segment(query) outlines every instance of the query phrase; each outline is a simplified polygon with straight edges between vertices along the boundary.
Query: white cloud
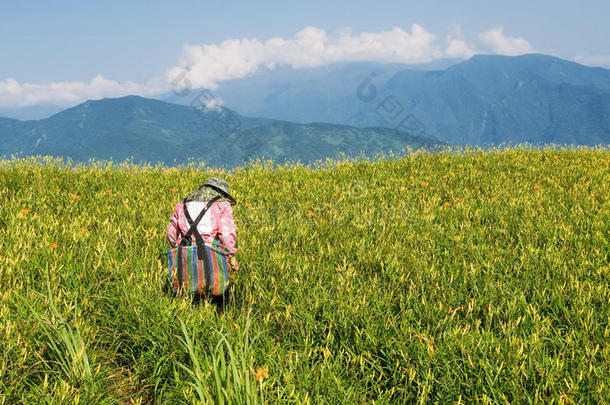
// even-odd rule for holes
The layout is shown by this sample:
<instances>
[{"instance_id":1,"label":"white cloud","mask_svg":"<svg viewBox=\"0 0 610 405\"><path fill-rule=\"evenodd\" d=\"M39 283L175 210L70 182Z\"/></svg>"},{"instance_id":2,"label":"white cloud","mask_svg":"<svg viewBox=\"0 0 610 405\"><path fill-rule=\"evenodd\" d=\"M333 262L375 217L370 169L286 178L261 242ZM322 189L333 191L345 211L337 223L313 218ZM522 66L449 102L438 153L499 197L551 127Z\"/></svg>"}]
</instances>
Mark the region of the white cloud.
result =
<instances>
[{"instance_id":1,"label":"white cloud","mask_svg":"<svg viewBox=\"0 0 610 405\"><path fill-rule=\"evenodd\" d=\"M276 37L262 42L256 39L236 39L224 41L219 45L185 45L178 65L168 70L168 80L172 81L181 76L194 87L215 88L220 81L244 77L255 72L262 67L273 68L278 65L286 65L296 68L315 67L337 62L369 61L406 63L413 64L433 61L447 56L437 43L436 36L415 23L409 32L397 27L387 31L362 33L358 35L352 35L349 29L344 29L336 36L329 36L324 30L314 27L308 27L296 33L295 37L287 39ZM457 48L460 44L452 44L451 55L465 53Z\"/></svg>"},{"instance_id":2,"label":"white cloud","mask_svg":"<svg viewBox=\"0 0 610 405\"><path fill-rule=\"evenodd\" d=\"M461 27L457 24L452 24L449 28L449 32L446 37L446 41L445 56L451 58L468 59L476 53L475 49L465 41L462 32Z\"/></svg>"},{"instance_id":3,"label":"white cloud","mask_svg":"<svg viewBox=\"0 0 610 405\"><path fill-rule=\"evenodd\" d=\"M166 88L166 84L158 80L152 80L145 84L140 84L129 81L119 82L107 79L98 74L88 82L77 81L71 82L53 82L40 84L26 83L20 83L11 77L0 81L0 106L7 107L19 107L43 104L50 104L64 106L73 105L88 99L98 99L108 97L119 97L127 95L150 95L157 94Z\"/></svg>"},{"instance_id":4,"label":"white cloud","mask_svg":"<svg viewBox=\"0 0 610 405\"><path fill-rule=\"evenodd\" d=\"M486 45L493 53L512 56L525 54L534 52L530 43L526 40L522 38L506 36L503 31L503 27L497 27L479 34L478 37L479 41Z\"/></svg>"},{"instance_id":5,"label":"white cloud","mask_svg":"<svg viewBox=\"0 0 610 405\"><path fill-rule=\"evenodd\" d=\"M574 61L581 64L594 67L601 67L610 68L610 55L598 54L592 55L579 55L574 58Z\"/></svg>"}]
</instances>

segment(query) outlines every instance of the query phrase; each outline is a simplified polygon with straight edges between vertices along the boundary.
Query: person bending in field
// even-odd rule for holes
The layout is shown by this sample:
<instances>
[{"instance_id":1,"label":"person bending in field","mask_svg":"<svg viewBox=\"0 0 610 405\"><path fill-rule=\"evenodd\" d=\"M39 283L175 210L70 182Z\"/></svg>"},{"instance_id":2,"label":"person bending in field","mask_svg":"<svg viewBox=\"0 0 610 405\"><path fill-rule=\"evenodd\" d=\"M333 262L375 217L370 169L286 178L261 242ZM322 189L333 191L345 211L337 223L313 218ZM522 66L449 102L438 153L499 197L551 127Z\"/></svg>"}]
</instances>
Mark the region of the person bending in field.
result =
<instances>
[{"instance_id":1,"label":"person bending in field","mask_svg":"<svg viewBox=\"0 0 610 405\"><path fill-rule=\"evenodd\" d=\"M216 239L229 250L229 264L232 271L236 271L240 268L235 256L237 252L236 245L236 228L233 217L232 207L235 203L235 199L229 194L229 184L222 178L209 178L202 186L190 193L186 199L186 207L191 218L196 218L207 205L208 201L216 197L220 197L205 214L197 226L197 230L203 238ZM181 201L176 206L167 228L166 234L169 244L174 248L181 244L182 236L187 233L190 227L183 209L184 205ZM222 296L212 296L212 302L217 308L220 313L224 312L230 298L229 287ZM203 297L196 293L193 301L199 303ZM195 236L192 236L191 244L195 244Z\"/></svg>"}]
</instances>

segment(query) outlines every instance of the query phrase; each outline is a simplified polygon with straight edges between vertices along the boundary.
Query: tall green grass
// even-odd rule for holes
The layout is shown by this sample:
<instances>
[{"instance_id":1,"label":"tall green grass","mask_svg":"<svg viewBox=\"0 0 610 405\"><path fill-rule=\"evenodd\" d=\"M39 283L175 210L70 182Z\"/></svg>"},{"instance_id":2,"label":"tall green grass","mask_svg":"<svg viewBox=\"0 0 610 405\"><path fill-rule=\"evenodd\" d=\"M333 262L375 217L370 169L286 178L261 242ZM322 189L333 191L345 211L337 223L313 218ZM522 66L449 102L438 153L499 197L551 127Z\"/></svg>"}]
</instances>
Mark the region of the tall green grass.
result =
<instances>
[{"instance_id":1,"label":"tall green grass","mask_svg":"<svg viewBox=\"0 0 610 405\"><path fill-rule=\"evenodd\" d=\"M180 321L180 324L184 338L180 340L188 352L191 366L179 363L177 364L193 379L191 383L200 401L206 403L230 404L235 403L247 405L262 403L262 392L258 394L254 380L249 371L249 363L252 359L250 355L249 322L247 322L243 333L238 340L241 346L234 348L224 335L220 334L218 343L212 347L209 353L204 353L202 361L185 326L184 322ZM202 364L209 365L209 369L202 368Z\"/></svg>"},{"instance_id":2,"label":"tall green grass","mask_svg":"<svg viewBox=\"0 0 610 405\"><path fill-rule=\"evenodd\" d=\"M76 166L49 158L0 161L0 403L429 403L604 403L610 396L610 279L610 150L600 149L542 150L513 149L454 153L416 153L397 160L327 162L316 168L261 163L229 172L195 167L172 168L106 164ZM235 208L241 270L233 275L233 306L222 317L209 305L193 306L189 300L172 298L166 289L165 228L176 202L212 175L226 177L239 203Z\"/></svg>"}]
</instances>

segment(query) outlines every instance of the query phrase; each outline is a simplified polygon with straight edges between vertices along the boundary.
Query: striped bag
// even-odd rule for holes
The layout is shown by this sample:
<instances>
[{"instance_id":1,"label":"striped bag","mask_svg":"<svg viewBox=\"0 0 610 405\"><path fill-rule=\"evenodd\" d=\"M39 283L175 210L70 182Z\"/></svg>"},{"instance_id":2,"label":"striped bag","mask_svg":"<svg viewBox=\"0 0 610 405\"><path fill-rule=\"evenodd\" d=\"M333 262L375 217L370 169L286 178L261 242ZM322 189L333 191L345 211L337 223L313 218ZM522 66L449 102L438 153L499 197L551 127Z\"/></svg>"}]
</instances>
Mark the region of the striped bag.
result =
<instances>
[{"instance_id":1,"label":"striped bag","mask_svg":"<svg viewBox=\"0 0 610 405\"><path fill-rule=\"evenodd\" d=\"M229 261L227 255L229 251L217 240L206 240L202 247L197 245L191 246L179 246L173 249L167 251L170 282L176 294L181 290L191 293L197 292L200 294L211 292L215 296L221 295L225 292L229 285ZM203 252L197 251L203 247Z\"/></svg>"},{"instance_id":2,"label":"striped bag","mask_svg":"<svg viewBox=\"0 0 610 405\"><path fill-rule=\"evenodd\" d=\"M183 290L189 293L196 293L203 294L209 292L216 296L222 295L229 286L229 263L228 256L229 250L217 240L204 239L197 230L197 226L205 214L220 197L218 196L209 201L206 208L202 210L195 220L191 218L186 205L187 199L183 201L184 212L190 228L186 234L181 237L181 245L167 251L169 272L169 277L175 293ZM193 236L196 243L192 245Z\"/></svg>"}]
</instances>

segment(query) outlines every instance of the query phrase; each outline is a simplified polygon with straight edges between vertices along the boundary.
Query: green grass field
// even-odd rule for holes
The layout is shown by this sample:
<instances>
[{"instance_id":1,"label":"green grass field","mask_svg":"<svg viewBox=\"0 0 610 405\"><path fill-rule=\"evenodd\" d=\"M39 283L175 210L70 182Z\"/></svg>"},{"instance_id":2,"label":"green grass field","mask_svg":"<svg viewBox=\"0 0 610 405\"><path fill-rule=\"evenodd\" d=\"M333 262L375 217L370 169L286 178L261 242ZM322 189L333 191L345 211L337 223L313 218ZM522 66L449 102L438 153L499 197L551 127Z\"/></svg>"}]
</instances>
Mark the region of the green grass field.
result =
<instances>
[{"instance_id":1,"label":"green grass field","mask_svg":"<svg viewBox=\"0 0 610 405\"><path fill-rule=\"evenodd\" d=\"M335 162L313 170L299 166L269 167L260 164L230 172L187 168L134 167L127 164L76 168L47 158L0 162L0 404L25 403L226 403L602 403L610 400L610 150L519 150L429 154L420 152L398 160ZM234 210L238 229L240 271L233 275L233 307L221 318L209 304L194 308L187 299L173 299L166 291L165 229L175 203L213 174L226 177L238 202Z\"/></svg>"}]
</instances>

